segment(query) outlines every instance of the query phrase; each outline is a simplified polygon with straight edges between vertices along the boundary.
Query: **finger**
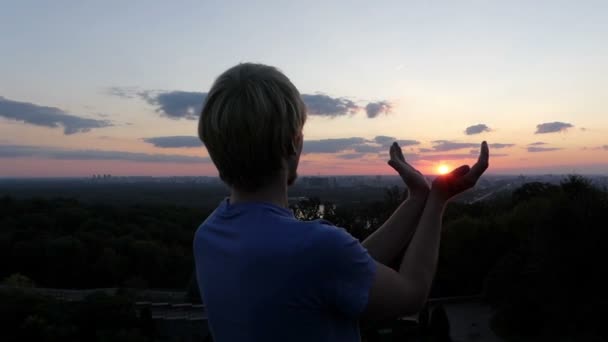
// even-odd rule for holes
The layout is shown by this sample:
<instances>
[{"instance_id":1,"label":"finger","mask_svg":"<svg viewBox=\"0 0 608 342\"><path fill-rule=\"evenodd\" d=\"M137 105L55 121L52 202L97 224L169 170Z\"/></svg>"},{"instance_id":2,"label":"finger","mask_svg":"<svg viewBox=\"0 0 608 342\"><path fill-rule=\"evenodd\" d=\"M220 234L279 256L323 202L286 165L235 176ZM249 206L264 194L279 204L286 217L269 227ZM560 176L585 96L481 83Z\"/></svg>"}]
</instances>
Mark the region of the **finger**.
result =
<instances>
[{"instance_id":1,"label":"finger","mask_svg":"<svg viewBox=\"0 0 608 342\"><path fill-rule=\"evenodd\" d=\"M395 161L391 159L392 160L390 160L387 162L393 169L398 170L397 165Z\"/></svg>"},{"instance_id":2,"label":"finger","mask_svg":"<svg viewBox=\"0 0 608 342\"><path fill-rule=\"evenodd\" d=\"M400 175L404 170L402 168L402 166L396 161L392 159L387 162L394 170L396 170Z\"/></svg>"},{"instance_id":3,"label":"finger","mask_svg":"<svg viewBox=\"0 0 608 342\"><path fill-rule=\"evenodd\" d=\"M467 165L463 165L455 169L448 174L449 177L459 178L469 173L470 171L470 167Z\"/></svg>"},{"instance_id":4,"label":"finger","mask_svg":"<svg viewBox=\"0 0 608 342\"><path fill-rule=\"evenodd\" d=\"M489 165L489 149L488 145L485 140L481 145L481 149L479 157L477 163L472 167L470 172L466 176L468 182L474 185L481 176L487 169Z\"/></svg>"},{"instance_id":5,"label":"finger","mask_svg":"<svg viewBox=\"0 0 608 342\"><path fill-rule=\"evenodd\" d=\"M391 144L390 148L389 149L390 158L393 159L397 158L396 157L395 150L395 144Z\"/></svg>"},{"instance_id":6,"label":"finger","mask_svg":"<svg viewBox=\"0 0 608 342\"><path fill-rule=\"evenodd\" d=\"M393 144L394 147L395 145L395 151L396 157L400 160L405 162L405 159L401 148L397 142L395 141Z\"/></svg>"},{"instance_id":7,"label":"finger","mask_svg":"<svg viewBox=\"0 0 608 342\"><path fill-rule=\"evenodd\" d=\"M397 161L393 160L389 160L388 163L401 177L403 180L403 181L407 183L408 176L408 172L407 170L403 168L403 164L402 164Z\"/></svg>"},{"instance_id":8,"label":"finger","mask_svg":"<svg viewBox=\"0 0 608 342\"><path fill-rule=\"evenodd\" d=\"M460 193L469 188L472 187L465 178L468 173L470 173L471 168L467 165L463 165L451 171L449 174L445 175L450 178L451 189L456 193Z\"/></svg>"}]
</instances>

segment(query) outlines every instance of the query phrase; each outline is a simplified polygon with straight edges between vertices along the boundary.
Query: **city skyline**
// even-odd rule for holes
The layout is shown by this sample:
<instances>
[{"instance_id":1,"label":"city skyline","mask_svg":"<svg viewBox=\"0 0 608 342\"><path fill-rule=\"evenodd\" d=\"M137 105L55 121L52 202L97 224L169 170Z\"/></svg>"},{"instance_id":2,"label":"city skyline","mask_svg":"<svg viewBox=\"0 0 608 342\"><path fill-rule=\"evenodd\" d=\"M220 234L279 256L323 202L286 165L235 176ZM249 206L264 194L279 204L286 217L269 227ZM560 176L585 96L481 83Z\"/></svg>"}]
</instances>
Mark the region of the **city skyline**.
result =
<instances>
[{"instance_id":1,"label":"city skyline","mask_svg":"<svg viewBox=\"0 0 608 342\"><path fill-rule=\"evenodd\" d=\"M308 109L304 148L299 170L300 175L370 175L395 173L387 164L389 144L396 140L402 145L406 159L426 174L438 173L439 169L474 163L482 139L490 143L490 174L534 174L553 173L608 174L608 108L605 91L608 87L608 47L602 40L608 33L608 4L600 1L564 2L554 1L494 3L472 1L461 3L439 2L434 4L406 1L371 4L364 2L300 3L268 2L262 5L237 2L126 3L115 1L83 4L64 1L41 3L25 1L6 5L0 15L0 35L6 52L0 70L0 177L77 177L95 174L169 176L217 176L217 172L196 135L197 117L209 87L222 71L240 62L258 62L275 66L284 71L300 91Z\"/></svg>"}]
</instances>

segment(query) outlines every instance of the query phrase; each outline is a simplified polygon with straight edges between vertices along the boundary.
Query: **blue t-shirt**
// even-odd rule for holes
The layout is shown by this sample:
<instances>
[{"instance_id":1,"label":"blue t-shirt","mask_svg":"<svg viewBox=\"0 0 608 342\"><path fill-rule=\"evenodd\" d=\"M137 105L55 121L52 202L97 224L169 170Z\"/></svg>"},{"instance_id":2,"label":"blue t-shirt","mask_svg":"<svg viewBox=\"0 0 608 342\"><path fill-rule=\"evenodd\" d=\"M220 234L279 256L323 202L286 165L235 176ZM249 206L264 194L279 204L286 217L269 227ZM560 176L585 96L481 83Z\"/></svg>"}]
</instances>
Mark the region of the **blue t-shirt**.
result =
<instances>
[{"instance_id":1,"label":"blue t-shirt","mask_svg":"<svg viewBox=\"0 0 608 342\"><path fill-rule=\"evenodd\" d=\"M269 203L253 202L231 204L226 198L197 230L194 240L194 251L197 278L203 301L206 305L210 327L215 341L315 341L360 341L358 320L368 301L368 295L376 269L375 262L358 241L342 228L338 228L323 220L298 221L290 210Z\"/></svg>"}]
</instances>

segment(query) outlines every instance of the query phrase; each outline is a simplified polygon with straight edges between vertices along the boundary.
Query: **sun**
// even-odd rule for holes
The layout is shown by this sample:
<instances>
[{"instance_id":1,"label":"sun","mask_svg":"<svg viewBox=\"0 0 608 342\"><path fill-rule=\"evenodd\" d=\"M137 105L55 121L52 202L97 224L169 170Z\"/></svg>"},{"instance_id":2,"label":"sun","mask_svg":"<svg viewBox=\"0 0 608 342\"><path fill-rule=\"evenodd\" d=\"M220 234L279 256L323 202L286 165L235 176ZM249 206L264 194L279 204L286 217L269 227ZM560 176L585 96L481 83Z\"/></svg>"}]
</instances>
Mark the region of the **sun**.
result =
<instances>
[{"instance_id":1,"label":"sun","mask_svg":"<svg viewBox=\"0 0 608 342\"><path fill-rule=\"evenodd\" d=\"M449 166L445 165L446 164L442 164L437 167L438 174L443 175L449 173Z\"/></svg>"}]
</instances>

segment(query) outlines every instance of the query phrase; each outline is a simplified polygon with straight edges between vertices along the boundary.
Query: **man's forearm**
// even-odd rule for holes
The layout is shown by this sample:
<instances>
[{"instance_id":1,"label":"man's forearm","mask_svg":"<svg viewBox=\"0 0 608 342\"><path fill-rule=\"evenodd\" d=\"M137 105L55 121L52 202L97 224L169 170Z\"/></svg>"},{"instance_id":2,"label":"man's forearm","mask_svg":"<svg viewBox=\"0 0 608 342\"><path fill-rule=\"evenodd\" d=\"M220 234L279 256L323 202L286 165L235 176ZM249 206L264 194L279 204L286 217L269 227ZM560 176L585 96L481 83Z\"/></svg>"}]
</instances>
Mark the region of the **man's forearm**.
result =
<instances>
[{"instance_id":1,"label":"man's forearm","mask_svg":"<svg viewBox=\"0 0 608 342\"><path fill-rule=\"evenodd\" d=\"M363 241L362 245L366 248L371 256L377 261L388 266L405 249L410 242L413 236L426 203L428 195L428 191L424 193L412 194L399 206L386 222L371 235Z\"/></svg>"},{"instance_id":2,"label":"man's forearm","mask_svg":"<svg viewBox=\"0 0 608 342\"><path fill-rule=\"evenodd\" d=\"M404 255L399 271L409 281L416 286L426 299L429 293L436 269L438 257L441 232L441 225L443 213L446 201L439 198L431 193L427 201L418 225L410 244Z\"/></svg>"}]
</instances>

